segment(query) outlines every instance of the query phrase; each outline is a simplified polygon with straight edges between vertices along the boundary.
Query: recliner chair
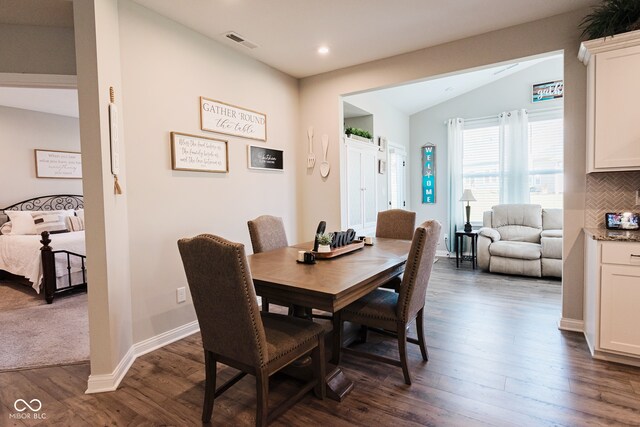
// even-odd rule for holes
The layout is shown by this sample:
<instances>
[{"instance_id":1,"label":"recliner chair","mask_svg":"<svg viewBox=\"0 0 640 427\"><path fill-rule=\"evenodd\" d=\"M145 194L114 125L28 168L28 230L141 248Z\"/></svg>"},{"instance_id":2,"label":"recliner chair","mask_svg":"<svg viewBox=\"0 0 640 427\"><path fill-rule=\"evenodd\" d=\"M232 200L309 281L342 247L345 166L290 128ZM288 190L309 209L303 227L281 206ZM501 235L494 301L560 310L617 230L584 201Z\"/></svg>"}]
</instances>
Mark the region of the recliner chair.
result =
<instances>
[{"instance_id":1,"label":"recliner chair","mask_svg":"<svg viewBox=\"0 0 640 427\"><path fill-rule=\"evenodd\" d=\"M482 269L499 273L540 277L545 276L562 277L562 209L542 209L541 205L529 204L505 204L494 206L491 211L484 212L483 223L484 227L479 230L477 255L478 266Z\"/></svg>"}]
</instances>

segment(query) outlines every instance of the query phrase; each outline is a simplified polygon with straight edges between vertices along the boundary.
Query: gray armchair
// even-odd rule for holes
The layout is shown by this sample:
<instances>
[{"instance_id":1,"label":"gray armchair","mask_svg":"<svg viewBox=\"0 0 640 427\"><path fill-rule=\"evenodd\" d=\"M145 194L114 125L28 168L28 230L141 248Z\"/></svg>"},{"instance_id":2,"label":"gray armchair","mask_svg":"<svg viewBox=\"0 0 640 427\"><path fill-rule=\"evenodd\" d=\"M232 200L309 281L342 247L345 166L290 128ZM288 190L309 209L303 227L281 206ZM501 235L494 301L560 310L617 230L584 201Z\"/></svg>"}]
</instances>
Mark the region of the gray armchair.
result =
<instances>
[{"instance_id":1,"label":"gray armchair","mask_svg":"<svg viewBox=\"0 0 640 427\"><path fill-rule=\"evenodd\" d=\"M479 230L478 243L478 266L482 269L499 273L540 277L545 276L562 277L562 209L542 209L541 205L527 204L505 204L494 206L491 211L484 212L483 227Z\"/></svg>"}]
</instances>

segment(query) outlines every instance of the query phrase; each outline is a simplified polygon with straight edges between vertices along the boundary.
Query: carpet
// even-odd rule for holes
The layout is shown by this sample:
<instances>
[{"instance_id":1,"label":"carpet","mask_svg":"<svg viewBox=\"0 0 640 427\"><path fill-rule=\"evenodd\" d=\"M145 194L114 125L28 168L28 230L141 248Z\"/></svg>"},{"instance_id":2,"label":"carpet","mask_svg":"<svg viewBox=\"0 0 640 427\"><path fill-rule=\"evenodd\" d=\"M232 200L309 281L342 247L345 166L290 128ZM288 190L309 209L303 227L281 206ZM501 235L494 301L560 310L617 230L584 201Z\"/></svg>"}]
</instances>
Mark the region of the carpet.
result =
<instances>
[{"instance_id":1,"label":"carpet","mask_svg":"<svg viewBox=\"0 0 640 427\"><path fill-rule=\"evenodd\" d=\"M42 295L37 295L33 289L23 285L0 282L0 371L15 369L41 367L82 362L89 360L89 343L87 301L87 293L80 293L56 297L53 304L46 304Z\"/></svg>"}]
</instances>

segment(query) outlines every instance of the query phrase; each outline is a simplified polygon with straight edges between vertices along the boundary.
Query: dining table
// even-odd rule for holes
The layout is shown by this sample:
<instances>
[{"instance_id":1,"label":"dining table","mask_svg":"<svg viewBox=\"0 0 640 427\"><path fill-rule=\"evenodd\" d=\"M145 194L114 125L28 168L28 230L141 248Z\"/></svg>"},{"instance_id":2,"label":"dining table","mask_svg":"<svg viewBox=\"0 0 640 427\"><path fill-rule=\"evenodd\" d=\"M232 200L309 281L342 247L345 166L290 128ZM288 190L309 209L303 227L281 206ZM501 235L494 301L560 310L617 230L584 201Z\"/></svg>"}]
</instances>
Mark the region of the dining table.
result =
<instances>
[{"instance_id":1,"label":"dining table","mask_svg":"<svg viewBox=\"0 0 640 427\"><path fill-rule=\"evenodd\" d=\"M311 251L314 242L307 242L247 256L248 261L257 295L292 306L323 310L331 313L335 313L403 272L412 241L384 238L375 238L372 245L367 245L357 250L333 258L318 259L312 264L297 262L299 250ZM346 377L339 366L330 365L326 371L327 395L334 400L340 401L353 389L353 382Z\"/></svg>"}]
</instances>

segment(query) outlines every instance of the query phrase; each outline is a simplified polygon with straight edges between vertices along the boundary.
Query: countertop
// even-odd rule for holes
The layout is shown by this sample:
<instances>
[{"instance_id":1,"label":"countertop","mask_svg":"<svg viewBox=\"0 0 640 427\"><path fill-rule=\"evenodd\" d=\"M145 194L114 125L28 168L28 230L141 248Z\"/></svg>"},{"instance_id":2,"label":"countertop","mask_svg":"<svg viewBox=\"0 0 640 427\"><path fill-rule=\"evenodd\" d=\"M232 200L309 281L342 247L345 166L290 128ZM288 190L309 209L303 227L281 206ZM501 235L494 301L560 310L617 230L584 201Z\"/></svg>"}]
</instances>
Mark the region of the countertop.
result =
<instances>
[{"instance_id":1,"label":"countertop","mask_svg":"<svg viewBox=\"0 0 640 427\"><path fill-rule=\"evenodd\" d=\"M583 230L587 236L595 240L604 241L623 241L640 242L640 230L611 230L600 228L584 228Z\"/></svg>"}]
</instances>

